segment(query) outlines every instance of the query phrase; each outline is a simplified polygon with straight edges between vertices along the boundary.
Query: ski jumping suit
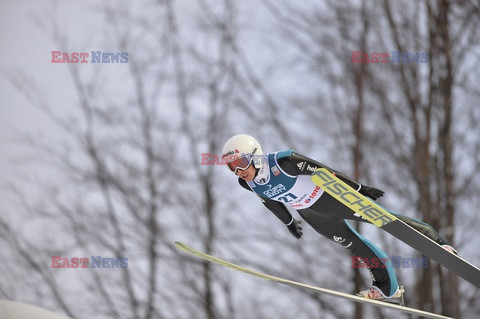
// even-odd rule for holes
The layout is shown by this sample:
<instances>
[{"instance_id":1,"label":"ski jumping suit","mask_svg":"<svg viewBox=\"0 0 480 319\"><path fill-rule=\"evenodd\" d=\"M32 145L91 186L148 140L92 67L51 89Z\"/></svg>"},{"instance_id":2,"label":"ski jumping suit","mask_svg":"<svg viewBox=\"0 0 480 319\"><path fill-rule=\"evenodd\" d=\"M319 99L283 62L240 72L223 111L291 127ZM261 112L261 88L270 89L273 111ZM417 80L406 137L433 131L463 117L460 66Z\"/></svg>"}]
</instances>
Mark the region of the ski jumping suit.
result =
<instances>
[{"instance_id":1,"label":"ski jumping suit","mask_svg":"<svg viewBox=\"0 0 480 319\"><path fill-rule=\"evenodd\" d=\"M346 176L329 168L322 164L289 150L269 154L262 157L263 165L258 171L254 180L249 182L239 178L240 184L248 190L256 193L261 199L264 205L280 219L283 223L287 225L293 222L293 218L286 205L298 211L299 215L313 227L318 233L348 249L353 256L381 261L378 268L369 268L373 279L373 285L377 287L388 297L394 294L398 287L397 281L391 263L382 263L388 256L382 250L360 234L348 223L347 219L368 222L360 217L354 216L354 212L325 192L311 181L311 175L316 168L326 168L354 189L358 189L361 185ZM441 245L449 243L442 237L429 225L411 218L390 212L401 220Z\"/></svg>"}]
</instances>

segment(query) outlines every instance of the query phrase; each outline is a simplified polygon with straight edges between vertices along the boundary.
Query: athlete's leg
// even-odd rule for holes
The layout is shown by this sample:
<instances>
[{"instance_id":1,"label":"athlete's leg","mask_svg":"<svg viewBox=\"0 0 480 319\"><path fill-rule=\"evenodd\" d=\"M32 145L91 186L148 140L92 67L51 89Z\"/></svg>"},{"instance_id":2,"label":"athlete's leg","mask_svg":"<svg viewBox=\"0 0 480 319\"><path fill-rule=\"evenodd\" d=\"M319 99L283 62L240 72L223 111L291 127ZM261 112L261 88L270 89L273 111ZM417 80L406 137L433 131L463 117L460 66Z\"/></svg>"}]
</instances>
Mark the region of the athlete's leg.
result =
<instances>
[{"instance_id":1,"label":"athlete's leg","mask_svg":"<svg viewBox=\"0 0 480 319\"><path fill-rule=\"evenodd\" d=\"M367 222L366 220L354 215L353 211L347 208L330 195L324 193L321 197L310 209L320 213L324 216L327 216L338 219L361 220L359 221ZM424 222L402 215L395 213L388 209L376 203L377 204L410 226L441 245L450 245L446 239L434 230L432 226Z\"/></svg>"},{"instance_id":2,"label":"athlete's leg","mask_svg":"<svg viewBox=\"0 0 480 319\"><path fill-rule=\"evenodd\" d=\"M304 210L299 210L299 214L320 234L348 249L352 255L368 260L370 268L369 268L373 281L373 285L379 288L386 297L393 295L399 287L391 263L387 262L388 256L374 244L354 230L347 221L341 219L337 219L322 215L317 212L307 209ZM378 263L377 265L372 265L372 263Z\"/></svg>"},{"instance_id":3,"label":"athlete's leg","mask_svg":"<svg viewBox=\"0 0 480 319\"><path fill-rule=\"evenodd\" d=\"M394 213L390 211L388 211L397 217L399 219L424 235L429 238L441 245L450 245L448 241L436 231L434 230L432 226L424 222L402 215Z\"/></svg>"},{"instance_id":4,"label":"athlete's leg","mask_svg":"<svg viewBox=\"0 0 480 319\"><path fill-rule=\"evenodd\" d=\"M440 245L450 245L448 241L436 231L434 229L431 225L422 221L396 213L382 206L377 203L377 204L396 217L405 223L418 231L427 237L431 239Z\"/></svg>"}]
</instances>

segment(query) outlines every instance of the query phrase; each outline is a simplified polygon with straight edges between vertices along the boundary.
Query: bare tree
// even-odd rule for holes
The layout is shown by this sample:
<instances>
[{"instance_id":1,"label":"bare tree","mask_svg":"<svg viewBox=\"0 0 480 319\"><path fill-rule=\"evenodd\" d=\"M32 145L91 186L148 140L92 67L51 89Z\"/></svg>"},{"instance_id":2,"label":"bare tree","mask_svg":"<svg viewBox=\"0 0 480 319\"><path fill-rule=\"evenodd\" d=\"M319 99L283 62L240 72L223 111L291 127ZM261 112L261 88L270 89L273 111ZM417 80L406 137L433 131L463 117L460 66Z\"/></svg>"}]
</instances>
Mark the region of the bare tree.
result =
<instances>
[{"instance_id":1,"label":"bare tree","mask_svg":"<svg viewBox=\"0 0 480 319\"><path fill-rule=\"evenodd\" d=\"M352 131L355 135L352 160L358 174L359 147L365 148L364 163L371 163L375 168L374 175L368 176L363 168L363 177L379 179L395 193L416 206L406 205L409 209L419 212L421 218L446 234L448 240L454 243L455 199L459 192L454 189L456 184L464 185L470 181L471 171L454 171L455 143L465 140L474 125L464 129L457 126L461 117L454 112L455 107L466 108L457 103L452 92L469 88L469 84L456 85L456 77L465 79L462 73L457 73L467 56L473 57L478 42L476 29L478 9L473 3L453 4L449 2L422 2L409 6L407 10L400 10L401 4L388 1L380 2L350 3L319 5L323 10L295 8L288 10L288 15L281 11L284 6L268 1L263 1L279 21L286 39L299 47L299 54L315 75L331 83L333 93L336 89L340 94L331 100L337 110L332 113L338 121L349 123L347 114L358 114L351 123L357 123L351 130L337 131L338 141L349 140L345 132ZM425 268L417 282L418 307L455 316L460 316L458 301L458 283L455 275L449 273L448 278L440 266ZM396 48L386 53L394 60L392 51L409 52L427 52L429 58L427 68L415 63L379 64L361 64L356 68L346 63L353 48L369 55L374 52L384 53L388 47ZM329 23L338 27L338 33L332 33L332 29L320 30L319 26ZM400 176L410 176L402 183L387 172L397 170ZM410 180L416 184L416 192L405 189ZM324 123L325 112L317 119L312 109L312 117L319 123ZM476 168L477 162L471 152L471 158L464 159ZM324 12L335 12L337 20L331 21ZM367 136L363 145L357 138ZM357 112L365 104L369 105L363 111ZM331 102L324 98L317 98L325 103ZM340 67L329 69L330 64ZM322 132L329 128L322 125ZM334 41L335 34L340 41ZM466 182L456 182L465 178ZM442 290L442 295L434 293Z\"/></svg>"},{"instance_id":2,"label":"bare tree","mask_svg":"<svg viewBox=\"0 0 480 319\"><path fill-rule=\"evenodd\" d=\"M57 309L75 318L86 314L109 318L242 318L254 316L258 318L311 318L361 316L372 311L320 295L262 282L177 253L172 242L183 239L201 250L280 276L342 290L358 291L364 275L349 271L348 255L306 228L303 240L295 241L281 223L251 195L241 189L223 166L202 164L202 153L219 155L222 144L232 133L249 132L264 142L265 151L272 151L274 147L295 149L327 163L335 161L335 167L387 191L389 204L407 209L441 230L457 247L472 251L470 224L475 225L473 196L480 187L475 177L480 165L478 131L480 114L474 104L478 98L477 75L467 72L477 54L479 11L474 1L461 3L422 1L400 10L402 3L389 1L298 3L262 0L242 5L233 0L188 2L188 11L180 0L143 1L140 9L132 4L106 5L99 9L107 26L105 43L129 53L128 63L106 73L105 69L76 65L67 66L72 92L72 113L67 116L57 114L49 101L29 75L16 70L7 75L15 88L47 116L60 132L58 141L27 140L30 156L28 163L55 173L52 178L36 180L19 173L10 190L17 197L17 217L9 211L0 218L0 244L6 261L0 268L7 275L0 280L0 297L17 299L27 287L35 287L24 298ZM435 264L419 275L408 299L420 307L449 315L469 317L479 307L474 290ZM128 269L50 269L51 256L83 256L128 257ZM405 52L428 52L429 63L351 64L351 51L373 52L389 49ZM53 16L44 27L62 50L71 52L77 44L62 33ZM372 231L393 251L404 249L394 240ZM29 197L26 186L37 191L39 200ZM375 316L386 317L387 311L375 310ZM74 293L83 290L89 291L88 297ZM402 278L408 283L414 269Z\"/></svg>"}]
</instances>

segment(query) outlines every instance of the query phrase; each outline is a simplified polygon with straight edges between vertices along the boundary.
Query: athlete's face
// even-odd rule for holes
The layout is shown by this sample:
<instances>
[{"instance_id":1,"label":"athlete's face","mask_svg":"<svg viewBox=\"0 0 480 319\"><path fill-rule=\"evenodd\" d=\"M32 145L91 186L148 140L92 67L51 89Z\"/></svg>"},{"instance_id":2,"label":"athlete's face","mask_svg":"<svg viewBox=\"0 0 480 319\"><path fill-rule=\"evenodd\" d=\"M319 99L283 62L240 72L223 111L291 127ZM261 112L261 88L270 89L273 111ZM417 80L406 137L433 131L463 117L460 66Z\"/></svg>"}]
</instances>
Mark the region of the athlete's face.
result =
<instances>
[{"instance_id":1,"label":"athlete's face","mask_svg":"<svg viewBox=\"0 0 480 319\"><path fill-rule=\"evenodd\" d=\"M251 164L247 169L243 170L237 170L237 176L238 176L246 181L252 181L255 177L256 170L255 169L254 165Z\"/></svg>"}]
</instances>

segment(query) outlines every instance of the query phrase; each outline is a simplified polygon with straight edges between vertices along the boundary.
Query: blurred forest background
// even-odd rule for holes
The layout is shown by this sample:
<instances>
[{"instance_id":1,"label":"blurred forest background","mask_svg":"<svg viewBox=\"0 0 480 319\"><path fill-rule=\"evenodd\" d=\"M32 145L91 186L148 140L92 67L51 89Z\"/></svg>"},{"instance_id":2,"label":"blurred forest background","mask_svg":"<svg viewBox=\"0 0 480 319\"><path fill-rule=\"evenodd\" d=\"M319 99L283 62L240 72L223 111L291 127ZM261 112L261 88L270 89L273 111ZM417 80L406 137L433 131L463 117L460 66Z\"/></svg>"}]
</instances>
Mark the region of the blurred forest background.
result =
<instances>
[{"instance_id":1,"label":"blurred forest background","mask_svg":"<svg viewBox=\"0 0 480 319\"><path fill-rule=\"evenodd\" d=\"M201 165L201 153L219 154L226 139L236 133L250 133L262 143L265 152L293 149L386 192L380 203L394 211L426 221L441 231L466 259L479 266L480 148L480 71L480 6L477 0L402 1L382 0L360 1L187 0L91 1L75 12L67 2L45 2L27 13L35 30L25 41L48 43L39 68L22 66L22 62L1 66L2 86L17 93L30 107L25 118L37 114L47 131L25 127L2 134L2 142L9 145L7 169L2 170L0 226L0 298L35 304L75 318L266 318L407 318L400 313L365 306L264 281L188 257L174 249L174 241L181 240L198 249L271 274L352 294L371 285L366 271L353 271L349 254L304 225L304 237L297 241L255 196L239 187L235 177L222 165ZM405 285L407 305L457 318L476 318L480 312L479 290L431 261L429 268L396 269L400 284ZM52 50L67 52L128 52L128 64L50 64ZM128 257L127 269L51 269L51 256L76 257ZM396 51L428 54L428 63L352 63L352 51L390 53ZM419 257L415 251L389 235L363 223L357 228L393 256ZM83 21L80 31L71 31L74 21ZM4 111L17 106L2 102Z\"/></svg>"}]
</instances>

